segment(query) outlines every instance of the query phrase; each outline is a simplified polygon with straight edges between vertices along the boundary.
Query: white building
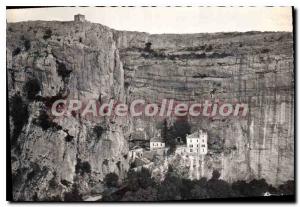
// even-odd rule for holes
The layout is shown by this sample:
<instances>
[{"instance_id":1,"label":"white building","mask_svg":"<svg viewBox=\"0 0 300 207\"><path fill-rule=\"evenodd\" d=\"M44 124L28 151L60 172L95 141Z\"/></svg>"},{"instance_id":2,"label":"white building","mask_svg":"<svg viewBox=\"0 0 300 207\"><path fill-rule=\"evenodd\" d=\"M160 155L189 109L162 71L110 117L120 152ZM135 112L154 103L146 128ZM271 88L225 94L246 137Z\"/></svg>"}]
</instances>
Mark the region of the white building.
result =
<instances>
[{"instance_id":1,"label":"white building","mask_svg":"<svg viewBox=\"0 0 300 207\"><path fill-rule=\"evenodd\" d=\"M160 139L154 138L150 140L150 150L154 150L158 149L165 148L165 143Z\"/></svg>"},{"instance_id":2,"label":"white building","mask_svg":"<svg viewBox=\"0 0 300 207\"><path fill-rule=\"evenodd\" d=\"M150 142L150 149L151 151L154 150L165 148L165 144L161 137L159 133L158 133L156 137L151 139Z\"/></svg>"},{"instance_id":3,"label":"white building","mask_svg":"<svg viewBox=\"0 0 300 207\"><path fill-rule=\"evenodd\" d=\"M187 147L185 146L177 146L175 152L175 154L184 155L186 155Z\"/></svg>"},{"instance_id":4,"label":"white building","mask_svg":"<svg viewBox=\"0 0 300 207\"><path fill-rule=\"evenodd\" d=\"M134 160L138 157L139 158L143 157L144 149L138 146L136 146L132 148L129 152L129 158L133 160Z\"/></svg>"},{"instance_id":5,"label":"white building","mask_svg":"<svg viewBox=\"0 0 300 207\"><path fill-rule=\"evenodd\" d=\"M202 130L198 130L198 131L192 134L188 135L187 135L186 139L187 149L187 153L192 154L207 154L207 132L203 132Z\"/></svg>"}]
</instances>

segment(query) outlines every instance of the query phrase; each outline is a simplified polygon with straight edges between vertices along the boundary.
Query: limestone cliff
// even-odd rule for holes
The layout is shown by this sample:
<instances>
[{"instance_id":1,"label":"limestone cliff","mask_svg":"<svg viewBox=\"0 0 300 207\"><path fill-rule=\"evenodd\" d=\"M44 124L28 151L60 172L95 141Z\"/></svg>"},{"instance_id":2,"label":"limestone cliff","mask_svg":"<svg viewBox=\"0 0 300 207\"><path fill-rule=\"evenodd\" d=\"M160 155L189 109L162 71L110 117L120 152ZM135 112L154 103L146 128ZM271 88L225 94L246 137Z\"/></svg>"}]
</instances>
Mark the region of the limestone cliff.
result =
<instances>
[{"instance_id":1,"label":"limestone cliff","mask_svg":"<svg viewBox=\"0 0 300 207\"><path fill-rule=\"evenodd\" d=\"M106 120L89 120L83 119L77 115L62 119L54 119L48 114L44 114L43 109L58 98L87 100L102 98L102 100L116 99L122 101L124 97L124 73L118 50L114 41L112 31L108 28L98 24L87 23L83 24L71 22L25 22L8 25L7 54L8 85L9 95L12 105L18 105L22 101L28 113L19 131L20 126L15 126L18 122L12 120L11 124L12 152L13 194L15 200L49 199L56 196L61 197L64 192L71 191L75 182L81 193L85 194L109 172L115 172L122 178L127 171L128 167L127 155L128 147L122 128L126 124L126 120L117 119L113 122ZM34 87L38 89L37 99L33 100L30 94L34 91ZM13 103L17 96L19 103ZM15 109L11 107L12 116Z\"/></svg>"},{"instance_id":2,"label":"limestone cliff","mask_svg":"<svg viewBox=\"0 0 300 207\"><path fill-rule=\"evenodd\" d=\"M114 120L89 120L81 118L78 114L62 119L56 119L42 110L59 98L85 100L89 99L114 100L129 102L136 98L143 98L150 101L158 101L164 98L173 98L180 101L203 100L212 98L233 99L249 104L249 113L246 118L194 118L188 120L193 130L200 128L209 132L209 153L201 162L200 174L209 178L213 169L221 170L222 178L230 182L241 179L264 178L270 183L276 185L294 178L294 98L292 34L281 32L264 32L169 35L151 35L147 33L116 31L102 25L88 22L53 22L36 21L32 22L9 23L7 27L7 68L10 109L10 130L14 200L39 200L61 199L64 193L76 189L82 194L87 194L110 172L115 172L123 179L129 167L128 155L128 137L135 132L136 122L146 129L148 138L155 133L157 120L148 118L128 119L119 117ZM151 43L151 47L146 48L145 43ZM175 121L170 119L170 124Z\"/></svg>"},{"instance_id":3,"label":"limestone cliff","mask_svg":"<svg viewBox=\"0 0 300 207\"><path fill-rule=\"evenodd\" d=\"M125 84L128 88L127 93L130 98L142 97L151 102L159 101L164 98L168 98L183 101L201 101L209 99L232 100L248 104L249 110L246 118L199 117L188 119L193 131L199 128L208 131L209 135L208 141L209 145L208 155L201 161L191 168L189 160L186 167L193 170L193 176L200 170L200 176L210 177L212 170L217 169L221 171L222 178L231 182L238 180L250 180L256 178L264 178L270 183L277 185L287 180L294 178L294 104L293 39L291 33L279 32L263 32L196 34L177 35L173 34L152 35L141 33L118 32L117 40L121 58L125 72ZM145 43L151 43L151 49L145 48ZM150 122L147 118L145 126ZM183 158L181 164L186 163Z\"/></svg>"}]
</instances>

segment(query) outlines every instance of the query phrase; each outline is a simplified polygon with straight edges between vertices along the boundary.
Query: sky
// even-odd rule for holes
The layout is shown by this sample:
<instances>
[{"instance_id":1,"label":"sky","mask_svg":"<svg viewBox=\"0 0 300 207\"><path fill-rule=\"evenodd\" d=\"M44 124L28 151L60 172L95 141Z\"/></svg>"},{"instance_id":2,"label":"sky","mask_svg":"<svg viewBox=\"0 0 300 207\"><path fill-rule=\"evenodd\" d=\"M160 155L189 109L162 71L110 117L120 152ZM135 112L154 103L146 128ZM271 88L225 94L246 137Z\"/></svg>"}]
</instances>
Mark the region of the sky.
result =
<instances>
[{"instance_id":1,"label":"sky","mask_svg":"<svg viewBox=\"0 0 300 207\"><path fill-rule=\"evenodd\" d=\"M7 10L7 22L15 22L35 20L43 20L50 21L54 20L63 21L72 21L74 15L79 13L85 15L87 20L96 23L102 24L114 29L121 30L146 32L154 34L171 33L200 33L223 32L231 32L236 31L240 32L251 31L292 31L292 7L63 7L55 8L43 8L17 9Z\"/></svg>"}]
</instances>

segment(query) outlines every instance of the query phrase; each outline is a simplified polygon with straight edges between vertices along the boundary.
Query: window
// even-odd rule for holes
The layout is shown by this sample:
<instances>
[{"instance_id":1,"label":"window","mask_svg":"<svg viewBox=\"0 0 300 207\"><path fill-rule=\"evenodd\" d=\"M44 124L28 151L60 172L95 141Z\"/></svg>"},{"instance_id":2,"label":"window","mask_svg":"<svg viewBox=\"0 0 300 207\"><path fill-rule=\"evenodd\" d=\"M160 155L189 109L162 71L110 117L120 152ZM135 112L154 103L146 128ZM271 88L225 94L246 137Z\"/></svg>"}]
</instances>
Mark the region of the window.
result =
<instances>
[{"instance_id":1,"label":"window","mask_svg":"<svg viewBox=\"0 0 300 207\"><path fill-rule=\"evenodd\" d=\"M202 144L202 145L200 146L205 148L207 146Z\"/></svg>"},{"instance_id":2,"label":"window","mask_svg":"<svg viewBox=\"0 0 300 207\"><path fill-rule=\"evenodd\" d=\"M204 143L204 139L202 139L203 144Z\"/></svg>"},{"instance_id":3,"label":"window","mask_svg":"<svg viewBox=\"0 0 300 207\"><path fill-rule=\"evenodd\" d=\"M193 147L192 143L191 145L190 143L189 147Z\"/></svg>"},{"instance_id":4,"label":"window","mask_svg":"<svg viewBox=\"0 0 300 207\"><path fill-rule=\"evenodd\" d=\"M197 138L197 144L199 140Z\"/></svg>"},{"instance_id":5,"label":"window","mask_svg":"<svg viewBox=\"0 0 300 207\"><path fill-rule=\"evenodd\" d=\"M199 147L198 143L197 145L197 149Z\"/></svg>"},{"instance_id":6,"label":"window","mask_svg":"<svg viewBox=\"0 0 300 207\"><path fill-rule=\"evenodd\" d=\"M190 149L190 152L193 152L193 149Z\"/></svg>"}]
</instances>

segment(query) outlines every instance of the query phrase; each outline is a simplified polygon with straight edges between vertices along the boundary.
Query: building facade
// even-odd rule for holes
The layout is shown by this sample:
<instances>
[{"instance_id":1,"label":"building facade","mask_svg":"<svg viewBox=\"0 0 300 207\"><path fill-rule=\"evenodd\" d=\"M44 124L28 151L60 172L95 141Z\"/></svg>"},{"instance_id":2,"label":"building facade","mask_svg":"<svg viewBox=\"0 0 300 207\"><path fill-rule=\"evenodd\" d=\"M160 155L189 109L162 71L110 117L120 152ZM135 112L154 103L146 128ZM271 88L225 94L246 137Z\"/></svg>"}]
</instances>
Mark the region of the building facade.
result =
<instances>
[{"instance_id":1,"label":"building facade","mask_svg":"<svg viewBox=\"0 0 300 207\"><path fill-rule=\"evenodd\" d=\"M154 150L158 149L165 148L165 144L162 140L156 139L151 139L150 142L150 150Z\"/></svg>"},{"instance_id":2,"label":"building facade","mask_svg":"<svg viewBox=\"0 0 300 207\"><path fill-rule=\"evenodd\" d=\"M133 160L134 160L138 157L141 158L139 157L143 157L144 149L138 146L136 146L132 148L129 152L129 158Z\"/></svg>"},{"instance_id":3,"label":"building facade","mask_svg":"<svg viewBox=\"0 0 300 207\"><path fill-rule=\"evenodd\" d=\"M150 139L150 148L151 152L153 150L161 149L165 148L165 142L162 140L160 132L158 132L155 136L154 138Z\"/></svg>"},{"instance_id":4,"label":"building facade","mask_svg":"<svg viewBox=\"0 0 300 207\"><path fill-rule=\"evenodd\" d=\"M186 137L187 153L192 154L198 154L200 155L207 154L207 136L208 138L207 132L201 131L203 130L198 130L198 131L194 133L189 135Z\"/></svg>"}]
</instances>

